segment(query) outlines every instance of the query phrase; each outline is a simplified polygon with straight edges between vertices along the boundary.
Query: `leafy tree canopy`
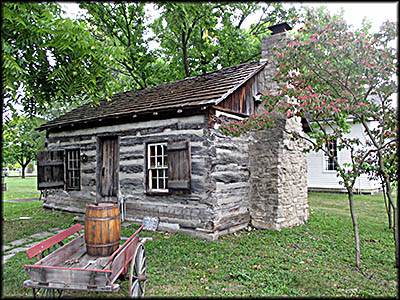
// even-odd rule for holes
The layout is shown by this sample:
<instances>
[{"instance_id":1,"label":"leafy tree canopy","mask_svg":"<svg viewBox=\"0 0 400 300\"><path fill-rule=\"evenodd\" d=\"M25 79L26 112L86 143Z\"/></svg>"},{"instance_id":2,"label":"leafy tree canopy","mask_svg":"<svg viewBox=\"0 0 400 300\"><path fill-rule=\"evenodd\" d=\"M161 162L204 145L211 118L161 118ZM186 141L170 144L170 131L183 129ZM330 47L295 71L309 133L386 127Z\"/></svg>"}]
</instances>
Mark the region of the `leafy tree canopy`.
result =
<instances>
[{"instance_id":1,"label":"leafy tree canopy","mask_svg":"<svg viewBox=\"0 0 400 300\"><path fill-rule=\"evenodd\" d=\"M267 26L286 20L290 20L295 14L294 8L284 9L280 3L274 3L262 6L255 2L236 3L214 2L200 2L196 3L184 2L163 2L156 5L160 11L160 15L151 26L155 34L155 39L160 45L159 52L166 61L169 67L173 72L172 80L198 75L217 70L219 68L259 59L261 51L260 37L265 34ZM259 21L247 30L242 28L245 20L255 13L259 8L263 11Z\"/></svg>"},{"instance_id":2,"label":"leafy tree canopy","mask_svg":"<svg viewBox=\"0 0 400 300\"><path fill-rule=\"evenodd\" d=\"M258 59L260 52L260 37L265 34L267 26L291 18L295 13L294 8L284 9L280 2L260 5L256 2L234 3L200 2L196 3L182 2L160 2L154 6L159 16L152 23L150 18L152 11L146 10L146 3L138 2L119 2L115 3L81 2L80 7L86 11L86 15L76 20L62 19L60 5L53 2L30 2L22 3L6 2L2 5L3 15L2 40L3 50L3 96L5 100L4 111L15 112L21 105L24 113L32 115L39 114L47 118L46 113L51 110L51 116L57 116L58 112L72 109L77 105L109 96L114 93L143 88L213 71L219 68ZM263 10L260 19L247 30L243 29L243 23L259 9ZM157 42L159 47L154 49L150 47L150 42ZM156 35L151 37L151 30Z\"/></svg>"},{"instance_id":3,"label":"leafy tree canopy","mask_svg":"<svg viewBox=\"0 0 400 300\"><path fill-rule=\"evenodd\" d=\"M397 90L397 53L391 42L396 38L396 23L385 22L378 33L371 33L369 24L364 22L361 28L353 30L344 20L341 14L332 16L323 8L318 9L306 9L303 20L304 26L272 49L277 70L274 80L277 84L277 92L268 92L263 96L265 111L242 121L226 124L221 128L226 134L238 135L251 131L273 127L277 118L305 117L311 121L313 130L308 136L287 132L308 141L305 151L322 151L335 162L335 167L348 193L350 207L355 233L357 260L357 266L360 266L357 225L353 207L353 188L356 180L362 172L373 172L384 179L386 192L395 213L395 224L397 224L397 210L391 195L391 188L393 165L397 166L393 149L397 148L397 140L398 126L396 120L397 112L391 105L391 97ZM346 149L350 156L350 162L340 163L327 145L332 142L336 143L338 150ZM364 131L366 140L348 136L352 123L360 123ZM396 262L398 266L398 239L396 239ZM375 128L369 125L370 120L378 124ZM395 238L397 229L395 226Z\"/></svg>"},{"instance_id":4,"label":"leafy tree canopy","mask_svg":"<svg viewBox=\"0 0 400 300\"><path fill-rule=\"evenodd\" d=\"M13 118L3 123L3 140L2 149L3 161L8 163L8 165L18 163L22 168L22 176L25 177L25 169L31 161L36 159L36 151L44 149L45 134L44 132L40 132L34 129L42 124L44 120L35 117L21 116L14 115Z\"/></svg>"},{"instance_id":5,"label":"leafy tree canopy","mask_svg":"<svg viewBox=\"0 0 400 300\"><path fill-rule=\"evenodd\" d=\"M113 61L112 71L119 80L119 89L142 89L155 84L156 70L154 66L156 63L156 57L153 52L149 49L148 30L149 17L146 13L145 7L146 3L142 2L103 3L99 2L81 2L79 6L87 11L86 19L88 23L91 34L99 41L107 45L113 51L110 54Z\"/></svg>"},{"instance_id":6,"label":"leafy tree canopy","mask_svg":"<svg viewBox=\"0 0 400 300\"><path fill-rule=\"evenodd\" d=\"M109 58L101 44L94 39L86 29L85 23L79 20L74 21L60 17L61 10L59 4L50 2L46 3L28 2L24 3L14 2L6 2L2 4L3 22L1 38L3 49L2 79L3 85L4 110L14 112L17 104L22 106L25 113L35 114L46 109L56 102L61 103L66 106L73 102L84 102L91 98L95 99L111 94L109 84L112 79L107 70Z\"/></svg>"}]
</instances>

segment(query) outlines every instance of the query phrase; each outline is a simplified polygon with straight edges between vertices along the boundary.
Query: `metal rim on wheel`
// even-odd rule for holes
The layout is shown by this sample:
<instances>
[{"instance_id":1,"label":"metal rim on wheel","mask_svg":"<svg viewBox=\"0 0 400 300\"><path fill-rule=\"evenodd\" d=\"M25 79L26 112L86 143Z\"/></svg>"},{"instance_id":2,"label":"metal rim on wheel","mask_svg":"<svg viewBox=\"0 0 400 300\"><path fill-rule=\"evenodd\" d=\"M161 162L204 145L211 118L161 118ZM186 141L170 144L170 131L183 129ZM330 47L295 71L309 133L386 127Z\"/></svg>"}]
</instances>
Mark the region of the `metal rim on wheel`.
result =
<instances>
[{"instance_id":1,"label":"metal rim on wheel","mask_svg":"<svg viewBox=\"0 0 400 300\"><path fill-rule=\"evenodd\" d=\"M147 271L146 262L145 249L142 243L138 246L135 257L132 260L129 281L129 293L130 297L138 298L139 297L143 297L145 292L146 276Z\"/></svg>"}]
</instances>

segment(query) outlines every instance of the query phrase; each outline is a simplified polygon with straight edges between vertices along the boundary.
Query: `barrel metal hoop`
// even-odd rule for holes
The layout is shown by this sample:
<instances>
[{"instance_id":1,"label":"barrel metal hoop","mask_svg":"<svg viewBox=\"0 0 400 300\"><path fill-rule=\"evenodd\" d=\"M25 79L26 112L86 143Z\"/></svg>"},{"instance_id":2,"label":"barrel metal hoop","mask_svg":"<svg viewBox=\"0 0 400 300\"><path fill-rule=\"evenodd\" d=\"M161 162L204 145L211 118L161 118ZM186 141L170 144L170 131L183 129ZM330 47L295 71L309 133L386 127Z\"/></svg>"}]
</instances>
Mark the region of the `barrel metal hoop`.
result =
<instances>
[{"instance_id":1,"label":"barrel metal hoop","mask_svg":"<svg viewBox=\"0 0 400 300\"><path fill-rule=\"evenodd\" d=\"M118 216L107 217L99 218L94 217L90 217L86 216L85 218L90 220L97 221L105 221L109 220L118 219L120 218L120 215L116 215Z\"/></svg>"},{"instance_id":2,"label":"barrel metal hoop","mask_svg":"<svg viewBox=\"0 0 400 300\"><path fill-rule=\"evenodd\" d=\"M106 244L85 244L88 246L95 248L103 248L112 246L119 245L120 241L117 241L117 242Z\"/></svg>"}]
</instances>

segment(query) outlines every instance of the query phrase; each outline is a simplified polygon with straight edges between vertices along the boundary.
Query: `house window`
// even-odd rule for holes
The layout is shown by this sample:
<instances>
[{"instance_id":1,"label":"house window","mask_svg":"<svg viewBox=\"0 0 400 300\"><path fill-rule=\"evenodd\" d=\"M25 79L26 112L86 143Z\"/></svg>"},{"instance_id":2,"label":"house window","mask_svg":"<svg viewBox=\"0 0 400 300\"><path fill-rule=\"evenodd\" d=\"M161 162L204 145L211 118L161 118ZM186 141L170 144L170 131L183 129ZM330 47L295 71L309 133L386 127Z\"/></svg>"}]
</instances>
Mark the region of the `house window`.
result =
<instances>
[{"instance_id":1,"label":"house window","mask_svg":"<svg viewBox=\"0 0 400 300\"><path fill-rule=\"evenodd\" d=\"M148 185L148 191L153 192L168 192L168 162L167 143L156 143L154 144L148 144L147 147Z\"/></svg>"},{"instance_id":2,"label":"house window","mask_svg":"<svg viewBox=\"0 0 400 300\"><path fill-rule=\"evenodd\" d=\"M329 156L325 154L324 156L325 158L325 171L335 171L336 169L337 164L335 162L334 158L335 158L337 162L337 145L336 140L328 142L328 143L326 147L330 154Z\"/></svg>"},{"instance_id":3,"label":"house window","mask_svg":"<svg viewBox=\"0 0 400 300\"><path fill-rule=\"evenodd\" d=\"M66 189L69 190L80 190L80 150L78 149L67 149L66 152Z\"/></svg>"}]
</instances>

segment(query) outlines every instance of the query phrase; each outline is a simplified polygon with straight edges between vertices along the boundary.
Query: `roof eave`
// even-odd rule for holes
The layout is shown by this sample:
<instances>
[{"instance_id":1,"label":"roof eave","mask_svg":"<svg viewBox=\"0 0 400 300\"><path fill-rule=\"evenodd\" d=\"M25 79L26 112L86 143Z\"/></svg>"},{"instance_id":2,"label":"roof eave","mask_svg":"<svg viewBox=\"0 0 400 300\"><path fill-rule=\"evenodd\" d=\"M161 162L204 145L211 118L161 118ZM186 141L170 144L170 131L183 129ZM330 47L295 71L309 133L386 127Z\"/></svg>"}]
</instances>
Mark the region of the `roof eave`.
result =
<instances>
[{"instance_id":1,"label":"roof eave","mask_svg":"<svg viewBox=\"0 0 400 300\"><path fill-rule=\"evenodd\" d=\"M229 90L222 96L218 99L216 100L212 100L208 102L207 103L215 105L218 105L230 95L233 93L239 88L252 77L259 72L267 65L267 61L260 65L260 67L255 70L246 77L238 84Z\"/></svg>"},{"instance_id":2,"label":"roof eave","mask_svg":"<svg viewBox=\"0 0 400 300\"><path fill-rule=\"evenodd\" d=\"M188 105L182 105L174 107L147 109L140 110L138 111L121 114L108 116L96 117L91 119L87 119L74 122L67 122L58 124L46 125L42 125L34 129L39 131L52 129L55 128L59 128L59 129L67 127L78 126L81 124L93 123L101 121L106 120L121 118L125 118L131 116L157 115L160 113L178 110L183 109L187 110L188 109L198 108L200 110L204 110L213 104L207 103L202 104Z\"/></svg>"}]
</instances>

